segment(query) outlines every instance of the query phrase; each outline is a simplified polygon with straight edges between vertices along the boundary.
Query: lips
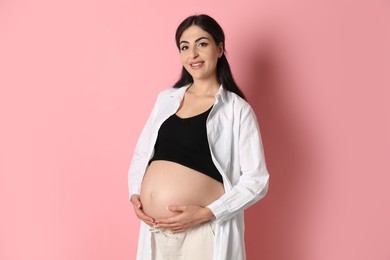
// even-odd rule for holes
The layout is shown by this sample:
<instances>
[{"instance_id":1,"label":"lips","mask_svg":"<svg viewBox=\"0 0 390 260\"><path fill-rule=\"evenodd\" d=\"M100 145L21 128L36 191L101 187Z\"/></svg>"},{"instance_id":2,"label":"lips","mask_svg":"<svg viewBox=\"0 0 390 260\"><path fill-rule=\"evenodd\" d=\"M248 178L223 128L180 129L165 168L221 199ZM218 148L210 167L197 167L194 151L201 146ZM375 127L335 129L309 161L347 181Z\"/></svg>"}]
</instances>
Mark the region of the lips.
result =
<instances>
[{"instance_id":1,"label":"lips","mask_svg":"<svg viewBox=\"0 0 390 260\"><path fill-rule=\"evenodd\" d=\"M198 61L190 63L190 67L194 69L200 68L204 63L204 61Z\"/></svg>"}]
</instances>

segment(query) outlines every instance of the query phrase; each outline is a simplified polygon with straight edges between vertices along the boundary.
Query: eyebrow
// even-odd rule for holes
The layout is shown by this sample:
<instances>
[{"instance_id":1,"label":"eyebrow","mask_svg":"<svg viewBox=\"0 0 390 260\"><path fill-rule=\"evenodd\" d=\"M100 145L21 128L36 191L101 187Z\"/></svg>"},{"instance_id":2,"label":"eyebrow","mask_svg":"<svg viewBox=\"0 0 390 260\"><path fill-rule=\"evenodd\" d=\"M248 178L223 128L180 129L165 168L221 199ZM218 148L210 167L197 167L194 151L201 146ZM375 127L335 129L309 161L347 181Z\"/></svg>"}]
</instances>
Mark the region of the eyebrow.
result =
<instances>
[{"instance_id":1,"label":"eyebrow","mask_svg":"<svg viewBox=\"0 0 390 260\"><path fill-rule=\"evenodd\" d=\"M197 42L203 39L205 39L209 40L209 38L205 37L201 37L195 40L195 42ZM187 43L187 44L190 42L186 41L181 41L179 44L179 45L183 43Z\"/></svg>"}]
</instances>

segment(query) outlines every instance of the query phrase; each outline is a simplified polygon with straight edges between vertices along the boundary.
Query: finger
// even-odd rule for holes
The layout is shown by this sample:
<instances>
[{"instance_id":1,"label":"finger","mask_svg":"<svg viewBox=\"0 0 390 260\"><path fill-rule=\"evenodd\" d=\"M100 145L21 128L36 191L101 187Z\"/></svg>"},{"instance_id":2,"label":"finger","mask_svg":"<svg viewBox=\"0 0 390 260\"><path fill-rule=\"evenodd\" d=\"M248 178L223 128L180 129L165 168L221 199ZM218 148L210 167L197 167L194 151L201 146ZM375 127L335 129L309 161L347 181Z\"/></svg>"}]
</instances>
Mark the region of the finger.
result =
<instances>
[{"instance_id":1,"label":"finger","mask_svg":"<svg viewBox=\"0 0 390 260\"><path fill-rule=\"evenodd\" d=\"M173 212L182 212L186 210L186 206L178 205L169 205L171 206L167 206L167 209Z\"/></svg>"},{"instance_id":2,"label":"finger","mask_svg":"<svg viewBox=\"0 0 390 260\"><path fill-rule=\"evenodd\" d=\"M171 224L164 224L156 223L156 226L160 228L167 229L172 229L174 226Z\"/></svg>"},{"instance_id":3,"label":"finger","mask_svg":"<svg viewBox=\"0 0 390 260\"><path fill-rule=\"evenodd\" d=\"M174 227L169 230L173 233L178 233L183 232L189 229L189 227L177 226L179 227Z\"/></svg>"},{"instance_id":4,"label":"finger","mask_svg":"<svg viewBox=\"0 0 390 260\"><path fill-rule=\"evenodd\" d=\"M176 223L166 224L156 223L156 226L164 229L168 229L171 230L180 228L184 228L185 226L181 223L180 223L174 222Z\"/></svg>"},{"instance_id":5,"label":"finger","mask_svg":"<svg viewBox=\"0 0 390 260\"><path fill-rule=\"evenodd\" d=\"M150 221L143 220L143 222L145 222L148 226L152 227L156 227L155 223Z\"/></svg>"},{"instance_id":6,"label":"finger","mask_svg":"<svg viewBox=\"0 0 390 260\"><path fill-rule=\"evenodd\" d=\"M139 210L142 209L142 204L140 203L134 203L133 206L135 210Z\"/></svg>"},{"instance_id":7,"label":"finger","mask_svg":"<svg viewBox=\"0 0 390 260\"><path fill-rule=\"evenodd\" d=\"M141 220L149 222L155 223L155 219L145 214L142 209L136 209L135 212L138 218Z\"/></svg>"},{"instance_id":8,"label":"finger","mask_svg":"<svg viewBox=\"0 0 390 260\"><path fill-rule=\"evenodd\" d=\"M146 220L142 220L141 218L141 222L142 221L148 225L148 226L152 227L156 227L156 224L152 221Z\"/></svg>"},{"instance_id":9,"label":"finger","mask_svg":"<svg viewBox=\"0 0 390 260\"><path fill-rule=\"evenodd\" d=\"M157 225L158 224L168 225L177 223L178 221L177 217L170 217L172 218L158 219L155 221Z\"/></svg>"},{"instance_id":10,"label":"finger","mask_svg":"<svg viewBox=\"0 0 390 260\"><path fill-rule=\"evenodd\" d=\"M142 212L140 212L139 215L137 215L141 220L150 222L155 223L155 221L152 217L148 216Z\"/></svg>"},{"instance_id":11,"label":"finger","mask_svg":"<svg viewBox=\"0 0 390 260\"><path fill-rule=\"evenodd\" d=\"M133 206L138 209L141 209L142 208L142 204L140 200L138 199L134 199L132 202Z\"/></svg>"}]
</instances>

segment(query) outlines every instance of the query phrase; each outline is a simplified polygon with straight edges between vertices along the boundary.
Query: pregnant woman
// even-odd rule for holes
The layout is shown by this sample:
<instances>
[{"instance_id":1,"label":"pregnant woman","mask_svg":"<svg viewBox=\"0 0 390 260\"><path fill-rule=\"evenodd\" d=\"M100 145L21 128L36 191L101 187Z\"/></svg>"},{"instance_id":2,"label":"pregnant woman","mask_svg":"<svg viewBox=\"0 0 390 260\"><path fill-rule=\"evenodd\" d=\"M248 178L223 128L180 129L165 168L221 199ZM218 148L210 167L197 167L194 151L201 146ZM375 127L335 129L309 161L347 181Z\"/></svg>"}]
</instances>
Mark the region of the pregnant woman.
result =
<instances>
[{"instance_id":1,"label":"pregnant woman","mask_svg":"<svg viewBox=\"0 0 390 260\"><path fill-rule=\"evenodd\" d=\"M176 42L183 66L181 76L174 86L161 92L139 138L129 170L129 182L130 200L133 205L135 213L141 221L137 260L245 260L244 231L244 210L266 195L269 176L266 166L260 134L256 116L233 78L225 53L225 39L223 30L214 19L206 15L195 15L187 18L178 27L176 33Z\"/></svg>"}]
</instances>

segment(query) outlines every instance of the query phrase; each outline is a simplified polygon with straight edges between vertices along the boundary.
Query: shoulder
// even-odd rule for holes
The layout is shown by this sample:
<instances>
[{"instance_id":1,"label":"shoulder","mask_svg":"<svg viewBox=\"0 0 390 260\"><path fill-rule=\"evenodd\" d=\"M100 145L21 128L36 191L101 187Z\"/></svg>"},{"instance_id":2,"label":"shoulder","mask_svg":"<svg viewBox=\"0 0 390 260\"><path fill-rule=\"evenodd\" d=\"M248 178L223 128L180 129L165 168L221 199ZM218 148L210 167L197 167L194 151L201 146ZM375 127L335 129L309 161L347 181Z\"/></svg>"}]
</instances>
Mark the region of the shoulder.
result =
<instances>
[{"instance_id":1,"label":"shoulder","mask_svg":"<svg viewBox=\"0 0 390 260\"><path fill-rule=\"evenodd\" d=\"M158 93L157 98L158 99L159 99L170 96L173 94L175 89L171 88L167 88L162 90Z\"/></svg>"},{"instance_id":2,"label":"shoulder","mask_svg":"<svg viewBox=\"0 0 390 260\"><path fill-rule=\"evenodd\" d=\"M168 87L170 88L166 88L160 91L158 95L161 96L169 96L175 93L176 91L177 93L178 88Z\"/></svg>"},{"instance_id":3,"label":"shoulder","mask_svg":"<svg viewBox=\"0 0 390 260\"><path fill-rule=\"evenodd\" d=\"M224 104L225 102L226 106L231 108L231 111L233 115L233 118L237 118L241 125L242 124L250 124L254 123L257 124L257 116L250 104L244 99L235 93L225 90L224 89L222 93L224 100Z\"/></svg>"},{"instance_id":4,"label":"shoulder","mask_svg":"<svg viewBox=\"0 0 390 260\"><path fill-rule=\"evenodd\" d=\"M165 89L164 89L159 92L158 92L157 96L155 100L155 105L161 105L161 104L166 102L172 99L169 97L174 97L177 89L171 88L167 88Z\"/></svg>"},{"instance_id":5,"label":"shoulder","mask_svg":"<svg viewBox=\"0 0 390 260\"><path fill-rule=\"evenodd\" d=\"M165 99L172 97L176 97L181 95L181 94L185 92L185 86L180 88L175 88L171 87L164 89L158 93L158 100Z\"/></svg>"},{"instance_id":6,"label":"shoulder","mask_svg":"<svg viewBox=\"0 0 390 260\"><path fill-rule=\"evenodd\" d=\"M235 93L224 89L223 90L221 93L221 97L222 96L224 102L235 107L235 109L248 111L252 110L251 105L244 99Z\"/></svg>"}]
</instances>

